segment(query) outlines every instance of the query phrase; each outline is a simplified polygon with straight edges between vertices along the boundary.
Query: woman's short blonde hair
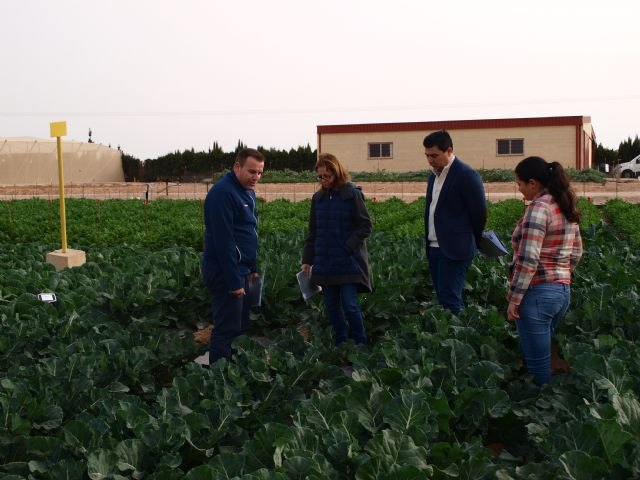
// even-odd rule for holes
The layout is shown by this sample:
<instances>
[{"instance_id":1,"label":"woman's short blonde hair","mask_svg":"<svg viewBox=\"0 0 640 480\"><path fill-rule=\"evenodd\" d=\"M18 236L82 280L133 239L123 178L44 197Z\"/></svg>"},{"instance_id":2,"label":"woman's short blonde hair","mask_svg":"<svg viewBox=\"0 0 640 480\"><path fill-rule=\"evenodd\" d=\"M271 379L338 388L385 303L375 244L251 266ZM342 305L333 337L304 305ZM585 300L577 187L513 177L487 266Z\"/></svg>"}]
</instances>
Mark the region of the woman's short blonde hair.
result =
<instances>
[{"instance_id":1,"label":"woman's short blonde hair","mask_svg":"<svg viewBox=\"0 0 640 480\"><path fill-rule=\"evenodd\" d=\"M321 153L319 156L315 166L316 172L319 167L324 167L336 177L336 182L335 186L339 187L350 181L351 177L348 171L333 154L327 153Z\"/></svg>"}]
</instances>

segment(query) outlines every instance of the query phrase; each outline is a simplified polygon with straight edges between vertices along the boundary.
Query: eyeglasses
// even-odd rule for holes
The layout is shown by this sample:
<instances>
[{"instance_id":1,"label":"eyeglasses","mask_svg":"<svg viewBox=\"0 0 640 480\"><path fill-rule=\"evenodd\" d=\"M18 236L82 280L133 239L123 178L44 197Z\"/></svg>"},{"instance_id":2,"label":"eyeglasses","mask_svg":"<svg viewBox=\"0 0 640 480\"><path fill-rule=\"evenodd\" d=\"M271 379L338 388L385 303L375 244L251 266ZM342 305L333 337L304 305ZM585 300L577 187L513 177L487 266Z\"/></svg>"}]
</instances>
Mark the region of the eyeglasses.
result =
<instances>
[{"instance_id":1,"label":"eyeglasses","mask_svg":"<svg viewBox=\"0 0 640 480\"><path fill-rule=\"evenodd\" d=\"M333 178L333 175L331 174L323 174L321 175L317 175L317 180L329 179Z\"/></svg>"}]
</instances>

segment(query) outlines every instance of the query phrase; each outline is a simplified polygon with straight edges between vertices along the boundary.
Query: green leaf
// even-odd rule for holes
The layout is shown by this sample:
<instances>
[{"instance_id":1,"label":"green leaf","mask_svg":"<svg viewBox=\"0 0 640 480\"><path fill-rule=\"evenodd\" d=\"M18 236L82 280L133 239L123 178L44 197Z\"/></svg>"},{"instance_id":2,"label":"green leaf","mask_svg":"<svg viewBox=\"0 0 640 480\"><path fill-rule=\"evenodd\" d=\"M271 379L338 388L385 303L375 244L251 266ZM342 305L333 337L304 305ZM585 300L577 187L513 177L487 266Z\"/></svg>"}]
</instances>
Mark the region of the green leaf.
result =
<instances>
[{"instance_id":1,"label":"green leaf","mask_svg":"<svg viewBox=\"0 0 640 480\"><path fill-rule=\"evenodd\" d=\"M244 454L233 452L234 453L224 452L211 459L208 465L212 468L216 475L212 478L219 478L223 479L232 478L237 478L249 469L246 462L247 458Z\"/></svg>"},{"instance_id":2,"label":"green leaf","mask_svg":"<svg viewBox=\"0 0 640 480\"><path fill-rule=\"evenodd\" d=\"M256 469L263 468L273 469L276 465L281 467L282 461L282 456L283 442L279 442L280 447L276 456L276 441L283 439L293 439L293 428L286 425L273 423L268 423L261 428L253 437L244 444L242 452L250 469Z\"/></svg>"},{"instance_id":3,"label":"green leaf","mask_svg":"<svg viewBox=\"0 0 640 480\"><path fill-rule=\"evenodd\" d=\"M401 472L404 467L411 466L422 472L429 475L433 474L433 468L427 463L427 452L425 448L416 446L412 438L399 432L388 430L384 430L369 441L365 448L370 457L358 470L356 478L360 480L371 478L385 478L376 475L389 475Z\"/></svg>"},{"instance_id":4,"label":"green leaf","mask_svg":"<svg viewBox=\"0 0 640 480\"><path fill-rule=\"evenodd\" d=\"M24 418L17 414L13 414L11 417L11 432L15 435L22 435L26 436L30 433L32 425L28 419Z\"/></svg>"},{"instance_id":5,"label":"green leaf","mask_svg":"<svg viewBox=\"0 0 640 480\"><path fill-rule=\"evenodd\" d=\"M48 465L44 462L32 460L28 462L28 464L30 472L33 472L44 473L48 472Z\"/></svg>"},{"instance_id":6,"label":"green leaf","mask_svg":"<svg viewBox=\"0 0 640 480\"><path fill-rule=\"evenodd\" d=\"M140 472L144 469L142 464L144 456L144 445L142 441L134 439L121 441L115 448L114 452L117 457L117 468L122 472L132 471L134 472Z\"/></svg>"},{"instance_id":7,"label":"green leaf","mask_svg":"<svg viewBox=\"0 0 640 480\"><path fill-rule=\"evenodd\" d=\"M436 413L438 425L438 429L443 432L448 433L450 429L449 424L455 413L451 409L444 393L441 391L434 397L429 397L428 402L431 409Z\"/></svg>"},{"instance_id":8,"label":"green leaf","mask_svg":"<svg viewBox=\"0 0 640 480\"><path fill-rule=\"evenodd\" d=\"M58 428L62 424L63 418L63 409L56 405L48 405L40 408L36 416L33 420L33 427L37 429L52 430Z\"/></svg>"},{"instance_id":9,"label":"green leaf","mask_svg":"<svg viewBox=\"0 0 640 480\"><path fill-rule=\"evenodd\" d=\"M101 480L111 478L111 476L115 474L117 459L116 455L111 451L103 449L100 449L90 454L87 460L87 473L92 480Z\"/></svg>"},{"instance_id":10,"label":"green leaf","mask_svg":"<svg viewBox=\"0 0 640 480\"><path fill-rule=\"evenodd\" d=\"M432 472L427 472L411 465L407 465L394 468L391 473L385 472L382 463L382 461L374 460L368 462L358 469L356 476L356 480L421 480L432 476Z\"/></svg>"},{"instance_id":11,"label":"green leaf","mask_svg":"<svg viewBox=\"0 0 640 480\"><path fill-rule=\"evenodd\" d=\"M598 480L608 477L610 470L606 464L601 458L595 457L581 451L574 450L562 454L559 459L569 479L580 480Z\"/></svg>"},{"instance_id":12,"label":"green leaf","mask_svg":"<svg viewBox=\"0 0 640 480\"><path fill-rule=\"evenodd\" d=\"M427 398L425 393L420 391L416 392L406 390L402 390L387 406L384 420L394 429L407 434L413 427L422 428L426 427L425 421L430 412L429 406L427 402Z\"/></svg>"},{"instance_id":13,"label":"green leaf","mask_svg":"<svg viewBox=\"0 0 640 480\"><path fill-rule=\"evenodd\" d=\"M609 464L619 464L627 467L625 460L625 445L633 446L637 437L628 432L624 431L621 425L613 419L598 421L596 425L602 445L606 453Z\"/></svg>"},{"instance_id":14,"label":"green leaf","mask_svg":"<svg viewBox=\"0 0 640 480\"><path fill-rule=\"evenodd\" d=\"M360 449L358 441L350 434L348 430L342 429L337 429L324 433L322 437L322 442L327 452L328 457L332 464L337 465L341 465L346 464L354 458Z\"/></svg>"},{"instance_id":15,"label":"green leaf","mask_svg":"<svg viewBox=\"0 0 640 480\"><path fill-rule=\"evenodd\" d=\"M311 454L307 452L298 451L297 454L287 458L283 464L282 471L287 478L303 478L313 480L323 480L327 478L336 478L339 474L328 461L325 457L319 454Z\"/></svg>"},{"instance_id":16,"label":"green leaf","mask_svg":"<svg viewBox=\"0 0 640 480\"><path fill-rule=\"evenodd\" d=\"M377 375L384 384L391 386L399 384L403 378L403 374L400 369L394 368L383 368L377 371Z\"/></svg>"},{"instance_id":17,"label":"green leaf","mask_svg":"<svg viewBox=\"0 0 640 480\"><path fill-rule=\"evenodd\" d=\"M444 364L449 366L452 370L454 376L457 375L470 365L477 361L477 355L471 346L459 340L451 338L442 341L440 350L435 357Z\"/></svg>"},{"instance_id":18,"label":"green leaf","mask_svg":"<svg viewBox=\"0 0 640 480\"><path fill-rule=\"evenodd\" d=\"M191 469L187 473L183 478L183 480L217 480L223 478L218 473L212 466L208 465L201 465ZM232 478L231 476L226 478Z\"/></svg>"},{"instance_id":19,"label":"green leaf","mask_svg":"<svg viewBox=\"0 0 640 480\"><path fill-rule=\"evenodd\" d=\"M288 480L284 474L277 472L270 471L264 468L263 468L251 473L243 475L239 480Z\"/></svg>"},{"instance_id":20,"label":"green leaf","mask_svg":"<svg viewBox=\"0 0 640 480\"><path fill-rule=\"evenodd\" d=\"M330 430L335 423L340 422L340 418L336 418L337 414L344 410L344 397L333 392L328 394L324 394L318 391L314 391L310 399L303 403L304 412L301 412L305 423L322 430Z\"/></svg>"},{"instance_id":21,"label":"green leaf","mask_svg":"<svg viewBox=\"0 0 640 480\"><path fill-rule=\"evenodd\" d=\"M640 438L640 403L636 398L629 396L622 396L616 394L613 398L613 405L617 414L618 422L629 429L637 438Z\"/></svg>"},{"instance_id":22,"label":"green leaf","mask_svg":"<svg viewBox=\"0 0 640 480\"><path fill-rule=\"evenodd\" d=\"M368 384L363 382L353 389L352 393L346 398L346 405L348 409L356 415L361 426L366 429L369 433L373 434L377 433L383 424L387 405L391 402L393 397L389 392L386 387L382 387L375 383Z\"/></svg>"}]
</instances>

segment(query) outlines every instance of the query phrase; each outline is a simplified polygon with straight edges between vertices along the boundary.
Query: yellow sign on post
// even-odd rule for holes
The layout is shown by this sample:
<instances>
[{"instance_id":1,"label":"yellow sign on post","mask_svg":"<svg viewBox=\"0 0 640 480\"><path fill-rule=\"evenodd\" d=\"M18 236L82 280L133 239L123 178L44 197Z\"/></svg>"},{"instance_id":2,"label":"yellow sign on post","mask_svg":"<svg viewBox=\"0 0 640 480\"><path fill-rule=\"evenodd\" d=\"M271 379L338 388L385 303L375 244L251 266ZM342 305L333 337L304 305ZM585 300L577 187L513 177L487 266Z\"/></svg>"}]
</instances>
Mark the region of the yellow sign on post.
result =
<instances>
[{"instance_id":1,"label":"yellow sign on post","mask_svg":"<svg viewBox=\"0 0 640 480\"><path fill-rule=\"evenodd\" d=\"M60 216L61 225L60 227L61 235L62 252L66 253L67 249L66 228L66 215L64 191L63 157L61 137L67 135L67 129L66 122L63 121L59 122L54 122L50 123L50 136L56 138L57 142L58 171L59 175Z\"/></svg>"},{"instance_id":2,"label":"yellow sign on post","mask_svg":"<svg viewBox=\"0 0 640 480\"><path fill-rule=\"evenodd\" d=\"M50 136L53 137L62 137L67 135L67 129L66 122L62 121L60 122L54 122L50 123Z\"/></svg>"},{"instance_id":3,"label":"yellow sign on post","mask_svg":"<svg viewBox=\"0 0 640 480\"><path fill-rule=\"evenodd\" d=\"M63 121L59 122L54 122L50 123L50 136L57 139L58 170L59 176L60 210L60 226L62 249L47 254L47 262L53 265L58 270L69 267L80 266L86 262L86 257L84 252L80 250L67 250L66 225L66 215L64 189L63 158L61 137L68 135L66 122Z\"/></svg>"}]
</instances>

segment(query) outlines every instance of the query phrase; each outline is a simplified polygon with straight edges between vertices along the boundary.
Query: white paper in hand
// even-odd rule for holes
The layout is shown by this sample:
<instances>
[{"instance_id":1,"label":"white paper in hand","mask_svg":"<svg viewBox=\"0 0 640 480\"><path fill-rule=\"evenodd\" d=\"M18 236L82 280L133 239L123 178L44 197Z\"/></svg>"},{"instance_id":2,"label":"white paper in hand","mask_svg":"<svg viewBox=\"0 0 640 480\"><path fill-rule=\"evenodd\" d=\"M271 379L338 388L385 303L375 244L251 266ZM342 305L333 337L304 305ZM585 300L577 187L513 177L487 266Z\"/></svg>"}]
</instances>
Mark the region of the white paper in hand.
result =
<instances>
[{"instance_id":1,"label":"white paper in hand","mask_svg":"<svg viewBox=\"0 0 640 480\"><path fill-rule=\"evenodd\" d=\"M310 282L310 276L308 272L301 271L296 274L296 276L301 293L304 300L306 302L314 295L321 291L322 289L321 287Z\"/></svg>"},{"instance_id":2,"label":"white paper in hand","mask_svg":"<svg viewBox=\"0 0 640 480\"><path fill-rule=\"evenodd\" d=\"M248 285L248 290L245 292L248 297L249 303L251 307L260 307L261 305L263 285L264 285L264 280L263 276L258 276L254 278L249 280Z\"/></svg>"}]
</instances>

